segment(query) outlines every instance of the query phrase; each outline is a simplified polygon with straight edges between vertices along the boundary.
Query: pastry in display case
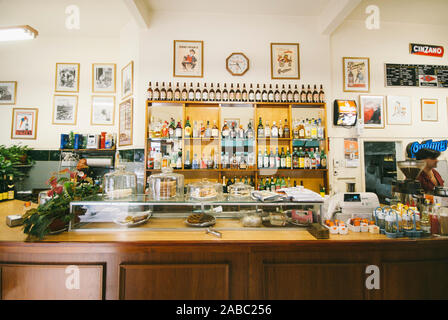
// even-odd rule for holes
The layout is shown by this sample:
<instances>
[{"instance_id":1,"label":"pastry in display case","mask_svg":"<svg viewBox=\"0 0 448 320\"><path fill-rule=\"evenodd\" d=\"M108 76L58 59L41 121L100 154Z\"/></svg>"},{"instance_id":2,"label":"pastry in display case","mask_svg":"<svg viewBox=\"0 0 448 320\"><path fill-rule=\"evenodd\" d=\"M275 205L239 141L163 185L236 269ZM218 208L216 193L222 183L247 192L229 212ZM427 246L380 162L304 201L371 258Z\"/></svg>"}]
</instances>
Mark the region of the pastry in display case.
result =
<instances>
[{"instance_id":1,"label":"pastry in display case","mask_svg":"<svg viewBox=\"0 0 448 320\"><path fill-rule=\"evenodd\" d=\"M187 199L194 201L210 201L221 200L223 197L223 189L221 184L210 181L204 178L201 182L195 182L187 185Z\"/></svg>"},{"instance_id":2,"label":"pastry in display case","mask_svg":"<svg viewBox=\"0 0 448 320\"><path fill-rule=\"evenodd\" d=\"M234 184L229 186L229 190L228 191L231 199L250 199L251 193L253 189L253 187L247 184L240 182Z\"/></svg>"},{"instance_id":3,"label":"pastry in display case","mask_svg":"<svg viewBox=\"0 0 448 320\"><path fill-rule=\"evenodd\" d=\"M103 181L103 194L106 199L113 200L123 199L132 196L136 195L137 191L137 177L135 173L125 171L125 166L117 166L117 170L112 172L105 175Z\"/></svg>"},{"instance_id":4,"label":"pastry in display case","mask_svg":"<svg viewBox=\"0 0 448 320\"><path fill-rule=\"evenodd\" d=\"M148 179L148 194L151 200L182 200L184 193L184 176L180 174L173 173L173 169L170 167L163 167L161 173L152 175Z\"/></svg>"}]
</instances>

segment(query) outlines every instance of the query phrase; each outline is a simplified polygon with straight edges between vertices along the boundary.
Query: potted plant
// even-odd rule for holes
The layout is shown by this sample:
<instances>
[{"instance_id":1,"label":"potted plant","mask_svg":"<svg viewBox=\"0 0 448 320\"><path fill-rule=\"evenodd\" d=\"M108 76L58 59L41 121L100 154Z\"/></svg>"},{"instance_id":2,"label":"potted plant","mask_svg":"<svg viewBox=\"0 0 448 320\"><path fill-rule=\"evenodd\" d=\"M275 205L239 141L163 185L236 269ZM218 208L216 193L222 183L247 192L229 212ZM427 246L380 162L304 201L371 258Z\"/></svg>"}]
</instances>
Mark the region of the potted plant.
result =
<instances>
[{"instance_id":1,"label":"potted plant","mask_svg":"<svg viewBox=\"0 0 448 320\"><path fill-rule=\"evenodd\" d=\"M18 145L14 145L7 147L4 145L0 145L0 174L15 175L13 176L19 179L25 177L26 171L30 169L36 162L29 156L29 152L33 149L27 146Z\"/></svg>"},{"instance_id":2,"label":"potted plant","mask_svg":"<svg viewBox=\"0 0 448 320\"><path fill-rule=\"evenodd\" d=\"M97 196L99 190L99 186L94 185L92 179L86 176L83 171L72 171L66 169L59 172L58 175L68 175L57 178L55 174L46 182L51 188L47 194L51 199L40 205L36 208L27 211L24 216L24 233L29 235L29 239L36 238L40 240L44 238L48 233L54 232L65 231L71 221L79 222L79 215L85 213L80 211L74 212L70 212L70 202L84 200Z\"/></svg>"}]
</instances>

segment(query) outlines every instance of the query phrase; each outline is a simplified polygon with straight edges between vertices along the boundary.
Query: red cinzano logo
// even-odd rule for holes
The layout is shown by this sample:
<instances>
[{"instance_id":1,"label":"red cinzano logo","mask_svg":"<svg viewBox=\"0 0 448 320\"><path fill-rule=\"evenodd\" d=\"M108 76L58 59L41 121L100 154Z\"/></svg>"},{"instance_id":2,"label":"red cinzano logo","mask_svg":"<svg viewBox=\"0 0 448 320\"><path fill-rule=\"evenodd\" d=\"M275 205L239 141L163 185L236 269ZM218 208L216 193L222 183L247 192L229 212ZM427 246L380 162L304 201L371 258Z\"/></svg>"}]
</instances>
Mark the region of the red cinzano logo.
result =
<instances>
[{"instance_id":1,"label":"red cinzano logo","mask_svg":"<svg viewBox=\"0 0 448 320\"><path fill-rule=\"evenodd\" d=\"M429 45L419 44L415 44L411 43L410 46L410 52L411 54L428 56L437 57L443 57L444 53L444 48L443 46Z\"/></svg>"}]
</instances>

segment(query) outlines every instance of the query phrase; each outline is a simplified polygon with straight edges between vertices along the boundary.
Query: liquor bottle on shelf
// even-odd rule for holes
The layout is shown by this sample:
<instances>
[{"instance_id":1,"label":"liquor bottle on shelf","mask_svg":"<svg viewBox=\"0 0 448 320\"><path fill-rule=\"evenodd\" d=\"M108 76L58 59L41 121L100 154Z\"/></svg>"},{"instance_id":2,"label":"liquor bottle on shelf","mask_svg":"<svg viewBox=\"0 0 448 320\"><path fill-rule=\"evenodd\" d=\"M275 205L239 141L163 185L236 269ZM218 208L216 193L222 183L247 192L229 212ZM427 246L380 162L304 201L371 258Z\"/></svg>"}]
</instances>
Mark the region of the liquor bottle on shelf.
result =
<instances>
[{"instance_id":1,"label":"liquor bottle on shelf","mask_svg":"<svg viewBox=\"0 0 448 320\"><path fill-rule=\"evenodd\" d=\"M260 149L258 152L258 167L259 169L263 168L263 160L264 158Z\"/></svg>"},{"instance_id":2,"label":"liquor bottle on shelf","mask_svg":"<svg viewBox=\"0 0 448 320\"><path fill-rule=\"evenodd\" d=\"M190 159L190 152L188 149L186 152L186 157L184 163L184 169L192 169L192 167Z\"/></svg>"},{"instance_id":3,"label":"liquor bottle on shelf","mask_svg":"<svg viewBox=\"0 0 448 320\"><path fill-rule=\"evenodd\" d=\"M276 149L275 156L274 154L275 158L275 168L280 169L281 167L281 158L280 156L278 146Z\"/></svg>"},{"instance_id":4,"label":"liquor bottle on shelf","mask_svg":"<svg viewBox=\"0 0 448 320\"><path fill-rule=\"evenodd\" d=\"M271 131L270 129L269 122L267 119L266 122L264 130L264 137L269 138L271 137Z\"/></svg>"},{"instance_id":5,"label":"liquor bottle on shelf","mask_svg":"<svg viewBox=\"0 0 448 320\"><path fill-rule=\"evenodd\" d=\"M233 101L231 102L235 101L235 92L233 86L233 82L231 85L231 89L230 87L228 98L229 96L229 101Z\"/></svg>"},{"instance_id":6,"label":"liquor bottle on shelf","mask_svg":"<svg viewBox=\"0 0 448 320\"><path fill-rule=\"evenodd\" d=\"M319 139L323 140L325 137L324 126L322 124L322 119L319 119L318 122L318 139Z\"/></svg>"},{"instance_id":7,"label":"liquor bottle on shelf","mask_svg":"<svg viewBox=\"0 0 448 320\"><path fill-rule=\"evenodd\" d=\"M174 100L176 101L180 101L181 99L181 92L179 86L179 82L177 82L175 91L174 92Z\"/></svg>"},{"instance_id":8,"label":"liquor bottle on shelf","mask_svg":"<svg viewBox=\"0 0 448 320\"><path fill-rule=\"evenodd\" d=\"M316 160L316 169L320 169L321 167L320 155L319 148L316 148L315 151L314 156Z\"/></svg>"},{"instance_id":9,"label":"liquor bottle on shelf","mask_svg":"<svg viewBox=\"0 0 448 320\"><path fill-rule=\"evenodd\" d=\"M302 148L301 146L299 149L299 169L305 169L305 152Z\"/></svg>"},{"instance_id":10,"label":"liquor bottle on shelf","mask_svg":"<svg viewBox=\"0 0 448 320\"><path fill-rule=\"evenodd\" d=\"M286 95L287 99L286 97L287 100L285 101L292 102L294 101L294 96L293 92L291 88L291 85L288 85L288 89Z\"/></svg>"},{"instance_id":11,"label":"liquor bottle on shelf","mask_svg":"<svg viewBox=\"0 0 448 320\"><path fill-rule=\"evenodd\" d=\"M188 95L188 100L190 101L194 101L195 95L193 87L193 83L190 83L190 87Z\"/></svg>"},{"instance_id":12,"label":"liquor bottle on shelf","mask_svg":"<svg viewBox=\"0 0 448 320\"><path fill-rule=\"evenodd\" d=\"M248 99L248 92L247 92L245 84L243 84L243 87L241 95L241 101L246 102Z\"/></svg>"},{"instance_id":13,"label":"liquor bottle on shelf","mask_svg":"<svg viewBox=\"0 0 448 320\"><path fill-rule=\"evenodd\" d=\"M290 130L287 119L286 118L284 122L283 137L289 139L290 137Z\"/></svg>"},{"instance_id":14,"label":"liquor bottle on shelf","mask_svg":"<svg viewBox=\"0 0 448 320\"><path fill-rule=\"evenodd\" d=\"M179 150L177 154L176 169L182 169L182 150Z\"/></svg>"},{"instance_id":15,"label":"liquor bottle on shelf","mask_svg":"<svg viewBox=\"0 0 448 320\"><path fill-rule=\"evenodd\" d=\"M239 87L239 83L238 82L237 87L235 93L235 101L241 101L242 99L242 93Z\"/></svg>"},{"instance_id":16,"label":"liquor bottle on shelf","mask_svg":"<svg viewBox=\"0 0 448 320\"><path fill-rule=\"evenodd\" d=\"M316 85L314 85L313 98L313 103L319 103L319 92L317 90Z\"/></svg>"},{"instance_id":17,"label":"liquor bottle on shelf","mask_svg":"<svg viewBox=\"0 0 448 320\"><path fill-rule=\"evenodd\" d=\"M293 149L292 158L292 169L299 169L299 158L297 148L295 148Z\"/></svg>"},{"instance_id":18,"label":"liquor bottle on shelf","mask_svg":"<svg viewBox=\"0 0 448 320\"><path fill-rule=\"evenodd\" d=\"M211 87L209 91L208 96L209 101L215 101L215 92L213 88L213 83L211 83Z\"/></svg>"},{"instance_id":19,"label":"liquor bottle on shelf","mask_svg":"<svg viewBox=\"0 0 448 320\"><path fill-rule=\"evenodd\" d=\"M300 101L300 94L297 87L297 83L294 88L293 97L293 101L297 103L301 102Z\"/></svg>"},{"instance_id":20,"label":"liquor bottle on shelf","mask_svg":"<svg viewBox=\"0 0 448 320\"><path fill-rule=\"evenodd\" d=\"M201 84L197 83L197 88L195 92L195 101L200 101L202 97L201 88L200 90L200 85Z\"/></svg>"},{"instance_id":21,"label":"liquor bottle on shelf","mask_svg":"<svg viewBox=\"0 0 448 320\"><path fill-rule=\"evenodd\" d=\"M268 102L274 102L274 91L272 89L272 84L269 85L268 98Z\"/></svg>"},{"instance_id":22,"label":"liquor bottle on shelf","mask_svg":"<svg viewBox=\"0 0 448 320\"><path fill-rule=\"evenodd\" d=\"M211 136L211 131L210 124L209 120L207 120L205 129L205 133L204 134L205 138L210 138Z\"/></svg>"},{"instance_id":23,"label":"liquor bottle on shelf","mask_svg":"<svg viewBox=\"0 0 448 320\"><path fill-rule=\"evenodd\" d=\"M306 124L305 120L302 120L300 124L299 125L299 139L305 139L306 137Z\"/></svg>"},{"instance_id":24,"label":"liquor bottle on shelf","mask_svg":"<svg viewBox=\"0 0 448 320\"><path fill-rule=\"evenodd\" d=\"M249 120L248 126L246 131L245 134L245 138L248 139L254 139L254 129L252 127L252 120L253 119Z\"/></svg>"},{"instance_id":25,"label":"liquor bottle on shelf","mask_svg":"<svg viewBox=\"0 0 448 320\"><path fill-rule=\"evenodd\" d=\"M274 101L276 102L280 102L281 100L281 94L278 88L278 84L276 84L276 87L274 93Z\"/></svg>"},{"instance_id":26,"label":"liquor bottle on shelf","mask_svg":"<svg viewBox=\"0 0 448 320\"><path fill-rule=\"evenodd\" d=\"M217 101L221 101L222 99L222 95L219 85L219 84L218 82L216 91L215 96L215 100Z\"/></svg>"},{"instance_id":27,"label":"liquor bottle on shelf","mask_svg":"<svg viewBox=\"0 0 448 320\"><path fill-rule=\"evenodd\" d=\"M284 138L284 129L282 125L282 120L279 120L278 133L278 138Z\"/></svg>"},{"instance_id":28,"label":"liquor bottle on shelf","mask_svg":"<svg viewBox=\"0 0 448 320\"><path fill-rule=\"evenodd\" d=\"M263 83L262 99L263 102L268 102L268 93L266 89L266 85L264 84Z\"/></svg>"},{"instance_id":29,"label":"liquor bottle on shelf","mask_svg":"<svg viewBox=\"0 0 448 320\"><path fill-rule=\"evenodd\" d=\"M257 102L261 102L262 100L262 93L259 87L259 84L257 84L257 88L255 92L255 101Z\"/></svg>"},{"instance_id":30,"label":"liquor bottle on shelf","mask_svg":"<svg viewBox=\"0 0 448 320\"><path fill-rule=\"evenodd\" d=\"M279 138L279 133L277 125L276 127L276 123L274 120L271 130L271 137L274 138ZM268 126L269 125L265 126L268 127Z\"/></svg>"},{"instance_id":31,"label":"liquor bottle on shelf","mask_svg":"<svg viewBox=\"0 0 448 320\"><path fill-rule=\"evenodd\" d=\"M160 100L160 91L158 87L158 82L156 82L156 86L153 93L153 100L158 101L156 100Z\"/></svg>"},{"instance_id":32,"label":"liquor bottle on shelf","mask_svg":"<svg viewBox=\"0 0 448 320\"><path fill-rule=\"evenodd\" d=\"M291 156L289 148L287 148L286 157L286 169L291 169L292 167L292 156Z\"/></svg>"},{"instance_id":33,"label":"liquor bottle on shelf","mask_svg":"<svg viewBox=\"0 0 448 320\"><path fill-rule=\"evenodd\" d=\"M238 129L237 138L240 139L245 139L246 135L245 137L245 132L242 125L241 123Z\"/></svg>"},{"instance_id":34,"label":"liquor bottle on shelf","mask_svg":"<svg viewBox=\"0 0 448 320\"><path fill-rule=\"evenodd\" d=\"M226 182L226 177L224 176L223 175L222 182L223 193L228 193Z\"/></svg>"},{"instance_id":35,"label":"liquor bottle on shelf","mask_svg":"<svg viewBox=\"0 0 448 320\"><path fill-rule=\"evenodd\" d=\"M187 101L188 97L188 92L186 87L186 83L185 82L181 93L181 100L183 101Z\"/></svg>"},{"instance_id":36,"label":"liquor bottle on shelf","mask_svg":"<svg viewBox=\"0 0 448 320\"><path fill-rule=\"evenodd\" d=\"M304 127L305 125L305 137L303 138L307 139L311 139L311 127L310 120L308 119L306 119L305 123Z\"/></svg>"},{"instance_id":37,"label":"liquor bottle on shelf","mask_svg":"<svg viewBox=\"0 0 448 320\"><path fill-rule=\"evenodd\" d=\"M317 139L318 137L318 130L317 121L313 119L312 118L311 125L311 131L310 138L313 139Z\"/></svg>"},{"instance_id":38,"label":"liquor bottle on shelf","mask_svg":"<svg viewBox=\"0 0 448 320\"><path fill-rule=\"evenodd\" d=\"M200 124L200 138L205 138L205 126L203 121L201 121Z\"/></svg>"},{"instance_id":39,"label":"liquor bottle on shelf","mask_svg":"<svg viewBox=\"0 0 448 320\"><path fill-rule=\"evenodd\" d=\"M230 134L230 130L228 126L227 121L224 121L224 124L222 130L221 129L222 138L225 139L229 138Z\"/></svg>"},{"instance_id":40,"label":"liquor bottle on shelf","mask_svg":"<svg viewBox=\"0 0 448 320\"><path fill-rule=\"evenodd\" d=\"M323 85L321 83L320 88L319 97L319 101L320 103L324 103L325 101L325 94L323 89Z\"/></svg>"},{"instance_id":41,"label":"liquor bottle on shelf","mask_svg":"<svg viewBox=\"0 0 448 320\"><path fill-rule=\"evenodd\" d=\"M147 99L148 101L152 101L153 99L153 90L151 84L151 82L149 82L147 93Z\"/></svg>"},{"instance_id":42,"label":"liquor bottle on shelf","mask_svg":"<svg viewBox=\"0 0 448 320\"><path fill-rule=\"evenodd\" d=\"M317 168L317 164L316 159L314 154L314 150L315 149L311 148L309 153L310 163L309 169L315 169Z\"/></svg>"},{"instance_id":43,"label":"liquor bottle on shelf","mask_svg":"<svg viewBox=\"0 0 448 320\"><path fill-rule=\"evenodd\" d=\"M302 103L306 103L307 101L307 93L303 84L302 85L302 89L300 95L301 104Z\"/></svg>"},{"instance_id":44,"label":"liquor bottle on shelf","mask_svg":"<svg viewBox=\"0 0 448 320\"><path fill-rule=\"evenodd\" d=\"M162 101L166 101L167 99L167 92L165 88L165 84L166 83L162 82L162 87L160 91L160 100Z\"/></svg>"},{"instance_id":45,"label":"liquor bottle on shelf","mask_svg":"<svg viewBox=\"0 0 448 320\"><path fill-rule=\"evenodd\" d=\"M212 137L215 138L219 138L219 131L218 127L216 123L216 120L214 120L212 129L211 134Z\"/></svg>"},{"instance_id":46,"label":"liquor bottle on shelf","mask_svg":"<svg viewBox=\"0 0 448 320\"><path fill-rule=\"evenodd\" d=\"M299 139L299 124L297 120L298 119L294 119L293 125L293 129L292 134L293 139Z\"/></svg>"},{"instance_id":47,"label":"liquor bottle on shelf","mask_svg":"<svg viewBox=\"0 0 448 320\"><path fill-rule=\"evenodd\" d=\"M228 101L229 99L229 94L226 87L226 83L225 82L224 87L222 94L222 100L224 101Z\"/></svg>"},{"instance_id":48,"label":"liquor bottle on shelf","mask_svg":"<svg viewBox=\"0 0 448 320\"><path fill-rule=\"evenodd\" d=\"M258 138L263 138L265 137L264 128L262 124L262 119L260 116L259 121L259 122L257 130L257 134Z\"/></svg>"},{"instance_id":49,"label":"liquor bottle on shelf","mask_svg":"<svg viewBox=\"0 0 448 320\"><path fill-rule=\"evenodd\" d=\"M236 125L235 122L232 122L232 125L230 131L230 137L231 139L235 139L237 136L237 131L235 125Z\"/></svg>"},{"instance_id":50,"label":"liquor bottle on shelf","mask_svg":"<svg viewBox=\"0 0 448 320\"><path fill-rule=\"evenodd\" d=\"M327 169L327 158L325 153L323 149L321 152L320 159L320 168L323 169Z\"/></svg>"},{"instance_id":51,"label":"liquor bottle on shelf","mask_svg":"<svg viewBox=\"0 0 448 320\"><path fill-rule=\"evenodd\" d=\"M171 119L168 127L168 136L166 136L164 137L170 138L174 138L175 136L175 129L176 131L175 121L172 117Z\"/></svg>"},{"instance_id":52,"label":"liquor bottle on shelf","mask_svg":"<svg viewBox=\"0 0 448 320\"><path fill-rule=\"evenodd\" d=\"M288 98L287 93L285 89L285 85L283 83L281 93L281 101L283 102L287 102L288 100Z\"/></svg>"},{"instance_id":53,"label":"liquor bottle on shelf","mask_svg":"<svg viewBox=\"0 0 448 320\"><path fill-rule=\"evenodd\" d=\"M204 83L204 87L202 91L202 101L208 101L209 99L209 94L206 83Z\"/></svg>"},{"instance_id":54,"label":"liquor bottle on shelf","mask_svg":"<svg viewBox=\"0 0 448 320\"><path fill-rule=\"evenodd\" d=\"M200 164L198 159L197 154L194 154L192 162L192 169L200 169Z\"/></svg>"},{"instance_id":55,"label":"liquor bottle on shelf","mask_svg":"<svg viewBox=\"0 0 448 320\"><path fill-rule=\"evenodd\" d=\"M11 175L9 175L9 177L6 182L5 180L7 192L7 199L9 200L13 200L15 199L16 191L13 176Z\"/></svg>"},{"instance_id":56,"label":"liquor bottle on shelf","mask_svg":"<svg viewBox=\"0 0 448 320\"><path fill-rule=\"evenodd\" d=\"M263 167L265 168L269 168L270 160L269 154L267 152L267 148L265 148L265 151L263 159Z\"/></svg>"},{"instance_id":57,"label":"liquor bottle on shelf","mask_svg":"<svg viewBox=\"0 0 448 320\"><path fill-rule=\"evenodd\" d=\"M191 126L188 115L187 118L184 131L185 131L185 138L191 138L192 136L192 130Z\"/></svg>"},{"instance_id":58,"label":"liquor bottle on shelf","mask_svg":"<svg viewBox=\"0 0 448 320\"><path fill-rule=\"evenodd\" d=\"M310 85L308 85L307 92L307 101L305 102L309 103L312 103L313 101L313 95L312 91L310 87Z\"/></svg>"},{"instance_id":59,"label":"liquor bottle on shelf","mask_svg":"<svg viewBox=\"0 0 448 320\"><path fill-rule=\"evenodd\" d=\"M166 100L171 101L173 100L173 91L171 86L171 82L169 82L169 84L166 95Z\"/></svg>"},{"instance_id":60,"label":"liquor bottle on shelf","mask_svg":"<svg viewBox=\"0 0 448 320\"><path fill-rule=\"evenodd\" d=\"M281 169L285 169L287 168L286 159L286 155L284 151L284 150L283 146L281 149L280 160L280 167Z\"/></svg>"},{"instance_id":61,"label":"liquor bottle on shelf","mask_svg":"<svg viewBox=\"0 0 448 320\"><path fill-rule=\"evenodd\" d=\"M175 137L178 138L182 138L182 129L181 122L179 121L175 130Z\"/></svg>"},{"instance_id":62,"label":"liquor bottle on shelf","mask_svg":"<svg viewBox=\"0 0 448 320\"><path fill-rule=\"evenodd\" d=\"M213 152L213 167L214 169L218 169L219 167L218 153L218 149L216 146Z\"/></svg>"}]
</instances>

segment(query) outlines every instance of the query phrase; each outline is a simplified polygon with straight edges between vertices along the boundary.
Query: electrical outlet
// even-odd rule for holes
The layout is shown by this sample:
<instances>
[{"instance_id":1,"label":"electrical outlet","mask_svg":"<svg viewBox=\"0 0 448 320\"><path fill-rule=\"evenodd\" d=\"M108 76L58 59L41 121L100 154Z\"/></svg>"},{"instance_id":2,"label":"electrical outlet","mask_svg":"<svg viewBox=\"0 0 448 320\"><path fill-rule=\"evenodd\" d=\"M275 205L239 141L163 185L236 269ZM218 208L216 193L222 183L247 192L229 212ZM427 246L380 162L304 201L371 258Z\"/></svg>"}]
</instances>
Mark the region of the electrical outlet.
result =
<instances>
[{"instance_id":1,"label":"electrical outlet","mask_svg":"<svg viewBox=\"0 0 448 320\"><path fill-rule=\"evenodd\" d=\"M334 159L333 162L334 168L339 168L341 164L340 160Z\"/></svg>"}]
</instances>

